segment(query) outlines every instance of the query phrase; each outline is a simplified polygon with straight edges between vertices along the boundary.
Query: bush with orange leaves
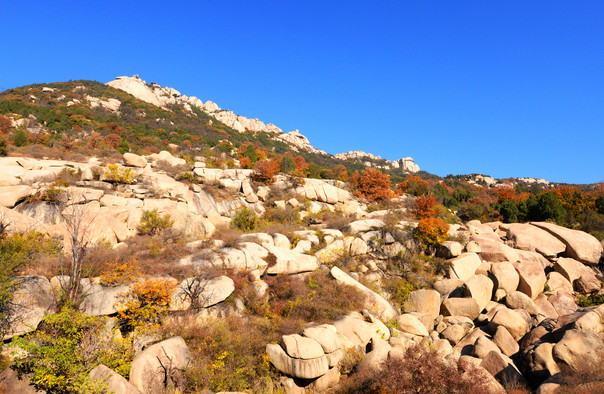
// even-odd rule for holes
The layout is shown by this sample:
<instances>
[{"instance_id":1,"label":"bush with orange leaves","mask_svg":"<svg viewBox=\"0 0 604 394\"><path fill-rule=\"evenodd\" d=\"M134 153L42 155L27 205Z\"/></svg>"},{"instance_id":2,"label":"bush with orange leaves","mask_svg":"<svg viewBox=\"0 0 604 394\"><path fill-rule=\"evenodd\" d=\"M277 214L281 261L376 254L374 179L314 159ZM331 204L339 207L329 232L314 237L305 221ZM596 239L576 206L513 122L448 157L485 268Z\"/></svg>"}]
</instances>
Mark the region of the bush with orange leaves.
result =
<instances>
[{"instance_id":1,"label":"bush with orange leaves","mask_svg":"<svg viewBox=\"0 0 604 394\"><path fill-rule=\"evenodd\" d=\"M405 193L410 194L414 196L418 196L423 195L428 193L432 186L428 181L424 180L418 176L413 175L409 175L404 181L396 185L396 189L397 193Z\"/></svg>"},{"instance_id":2,"label":"bush with orange leaves","mask_svg":"<svg viewBox=\"0 0 604 394\"><path fill-rule=\"evenodd\" d=\"M413 236L421 242L425 247L427 252L431 252L435 250L436 247L442 245L447 238L448 235L449 225L440 219L432 218L429 218L420 220L417 227L414 231Z\"/></svg>"},{"instance_id":3,"label":"bush with orange leaves","mask_svg":"<svg viewBox=\"0 0 604 394\"><path fill-rule=\"evenodd\" d=\"M271 160L261 160L256 163L255 167L255 171L251 178L255 181L260 182L267 184L272 183L274 175L279 172L279 164Z\"/></svg>"},{"instance_id":4,"label":"bush with orange leaves","mask_svg":"<svg viewBox=\"0 0 604 394\"><path fill-rule=\"evenodd\" d=\"M371 202L378 201L382 201L390 199L392 195L390 177L378 170L373 168L366 168L360 174L356 170L351 178L350 183L353 192L357 197L364 198Z\"/></svg>"},{"instance_id":5,"label":"bush with orange leaves","mask_svg":"<svg viewBox=\"0 0 604 394\"><path fill-rule=\"evenodd\" d=\"M162 317L167 313L175 285L172 280L158 278L160 279L148 279L135 282L127 293L120 295L117 306L121 330L125 333L131 332L137 329L154 329L159 327L159 323Z\"/></svg>"},{"instance_id":6,"label":"bush with orange leaves","mask_svg":"<svg viewBox=\"0 0 604 394\"><path fill-rule=\"evenodd\" d=\"M421 218L435 217L442 213L441 209L437 207L438 202L435 196L430 194L417 197L415 201L416 207L413 211L413 213L416 217Z\"/></svg>"}]
</instances>

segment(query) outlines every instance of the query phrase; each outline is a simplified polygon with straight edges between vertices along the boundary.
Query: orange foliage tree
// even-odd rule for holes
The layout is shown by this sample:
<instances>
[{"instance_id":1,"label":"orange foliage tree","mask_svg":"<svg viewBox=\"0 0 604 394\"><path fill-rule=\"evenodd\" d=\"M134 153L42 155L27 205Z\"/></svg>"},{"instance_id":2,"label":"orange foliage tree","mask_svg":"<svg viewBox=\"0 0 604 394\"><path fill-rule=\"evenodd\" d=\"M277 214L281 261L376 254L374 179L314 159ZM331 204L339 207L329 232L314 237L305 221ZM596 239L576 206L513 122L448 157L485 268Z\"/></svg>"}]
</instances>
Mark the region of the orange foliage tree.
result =
<instances>
[{"instance_id":1,"label":"orange foliage tree","mask_svg":"<svg viewBox=\"0 0 604 394\"><path fill-rule=\"evenodd\" d=\"M279 164L271 160L261 160L256 163L255 167L255 171L253 175L253 180L267 184L272 183L274 175L279 171Z\"/></svg>"},{"instance_id":2,"label":"orange foliage tree","mask_svg":"<svg viewBox=\"0 0 604 394\"><path fill-rule=\"evenodd\" d=\"M295 170L294 174L302 177L306 177L310 174L309 166L304 158L300 156L295 156L293 160L295 166Z\"/></svg>"},{"instance_id":3,"label":"orange foliage tree","mask_svg":"<svg viewBox=\"0 0 604 394\"><path fill-rule=\"evenodd\" d=\"M8 133L10 130L12 126L12 122L11 119L3 115L0 115L0 133Z\"/></svg>"},{"instance_id":4,"label":"orange foliage tree","mask_svg":"<svg viewBox=\"0 0 604 394\"><path fill-rule=\"evenodd\" d=\"M360 198L364 198L372 202L377 201L382 201L391 198L392 194L390 177L377 169L371 168L365 168L360 175L357 170L353 175L350 182L354 194Z\"/></svg>"},{"instance_id":5,"label":"orange foliage tree","mask_svg":"<svg viewBox=\"0 0 604 394\"><path fill-rule=\"evenodd\" d=\"M431 194L428 194L417 197L415 201L416 205L416 209L412 211L414 215L419 218L423 218L434 217L438 215L443 212L437 207L438 202L435 196Z\"/></svg>"},{"instance_id":6,"label":"orange foliage tree","mask_svg":"<svg viewBox=\"0 0 604 394\"><path fill-rule=\"evenodd\" d=\"M400 194L405 193L417 196L423 195L428 193L432 185L427 181L422 179L418 176L413 175L409 175L404 181L396 185L396 191Z\"/></svg>"},{"instance_id":7,"label":"orange foliage tree","mask_svg":"<svg viewBox=\"0 0 604 394\"><path fill-rule=\"evenodd\" d=\"M426 248L426 250L433 251L437 246L442 245L447 238L448 235L449 225L440 219L432 218L428 218L420 220L417 227L414 232L414 237L420 241Z\"/></svg>"}]
</instances>

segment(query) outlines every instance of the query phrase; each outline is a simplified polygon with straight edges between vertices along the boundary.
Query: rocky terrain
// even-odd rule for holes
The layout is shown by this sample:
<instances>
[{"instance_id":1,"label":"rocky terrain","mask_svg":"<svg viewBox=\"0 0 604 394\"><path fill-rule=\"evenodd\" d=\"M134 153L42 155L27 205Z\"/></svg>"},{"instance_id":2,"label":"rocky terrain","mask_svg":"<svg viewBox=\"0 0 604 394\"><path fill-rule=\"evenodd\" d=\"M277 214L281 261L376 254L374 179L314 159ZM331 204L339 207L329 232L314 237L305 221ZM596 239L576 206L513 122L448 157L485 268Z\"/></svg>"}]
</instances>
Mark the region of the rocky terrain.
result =
<instances>
[{"instance_id":1,"label":"rocky terrain","mask_svg":"<svg viewBox=\"0 0 604 394\"><path fill-rule=\"evenodd\" d=\"M114 169L93 159L85 163L15 157L0 158L0 191L3 219L10 222L10 230L33 229L61 238L69 249L68 221L80 209L91 223L89 238L91 243L106 242L111 249L127 252L138 231L143 213L154 209L173 218L173 230L182 235L187 253L169 264L193 267L192 272L219 267L224 273L205 282L197 294L202 306L195 314L206 319L245 314L243 302L224 305L235 290L232 272L246 272L259 298L271 291L266 279L276 275L295 277L326 269L333 281L356 288L365 298L365 307L331 323L315 324L308 322L302 331L282 336L280 343L266 343L266 357L283 376L278 385L288 392L318 392L336 389L341 376L341 363L352 349L361 354L356 371L382 367L382 363L404 355L408 348L418 346L436 351L448 364L473 366L486 375L491 392L502 392L519 383L543 393L557 392L563 372L601 364L604 347L604 306L580 307L576 298L582 294L602 294L602 243L589 234L544 222L516 224L468 222L449 226L449 239L437 252L446 259L446 269L425 288L411 291L403 305L394 303L391 292L381 286L389 275L391 258L413 248L413 229L418 223L410 217L393 221L392 210L368 212L367 205L351 194L343 183L278 175L270 187L252 181L253 170L208 169L203 162L188 163L164 151L144 157L126 153ZM177 336L153 344L153 340L136 353L127 380L102 365L89 372L91 377L107 378L108 387L117 393L158 392L171 382L156 373L168 359L174 369L187 369L192 356L185 340ZM17 318L5 335L5 341L35 331L44 318L56 311L56 293L66 277L22 276L15 297ZM240 234L231 246L214 237L217 229L228 227L233 215L245 206L260 216L270 209L292 210L307 228L286 234L248 231ZM135 283L110 286L93 277L82 279L83 299L79 310L90 316L115 316L120 309L118 298ZM176 283L170 298L170 313L189 310L192 300L185 296L195 276ZM314 218L321 212L337 212L348 219L345 225L334 229ZM70 184L63 184L53 202L40 197L57 188L57 179L71 173ZM193 181L183 183L170 174L171 167L194 173ZM403 215L413 198L399 198L396 211ZM133 174L128 182L114 179L115 172ZM216 239L205 244L201 254L196 247L201 241ZM227 191L228 198L216 196L214 190ZM603 389L601 381L593 386L595 391ZM270 198L275 195L284 196L281 200Z\"/></svg>"},{"instance_id":2,"label":"rocky terrain","mask_svg":"<svg viewBox=\"0 0 604 394\"><path fill-rule=\"evenodd\" d=\"M0 331L4 339L0 388L6 392L166 393L187 392L246 392L273 393L352 392L555 393L604 391L604 290L603 286L604 190L603 185L555 186L535 178L498 180L481 174L440 178L421 172L411 157L392 162L358 150L333 156L313 147L298 130L285 134L277 126L241 116L136 77L119 77L105 85L87 80L19 88L0 93L0 186Z\"/></svg>"}]
</instances>

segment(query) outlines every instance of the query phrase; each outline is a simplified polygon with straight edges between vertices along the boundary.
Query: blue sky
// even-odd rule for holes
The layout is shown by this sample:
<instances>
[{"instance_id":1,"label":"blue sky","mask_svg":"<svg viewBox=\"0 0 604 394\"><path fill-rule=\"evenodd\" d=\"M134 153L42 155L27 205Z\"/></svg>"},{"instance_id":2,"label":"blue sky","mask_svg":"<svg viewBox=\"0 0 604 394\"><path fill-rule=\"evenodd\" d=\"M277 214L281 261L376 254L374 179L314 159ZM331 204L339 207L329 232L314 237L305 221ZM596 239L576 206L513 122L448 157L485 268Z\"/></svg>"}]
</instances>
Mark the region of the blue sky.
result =
<instances>
[{"instance_id":1,"label":"blue sky","mask_svg":"<svg viewBox=\"0 0 604 394\"><path fill-rule=\"evenodd\" d=\"M499 177L537 177L559 182L588 183L604 181L604 2L515 1L487 2L418 1L195 1L176 2L80 1L26 1L1 3L3 48L0 60L0 90L33 83L88 79L106 82L117 76L138 74L147 81L176 88L181 93L211 100L236 113L274 123L287 132L298 128L316 147L334 153L360 149L392 160L411 155L422 169L439 175L481 173Z\"/></svg>"}]
</instances>

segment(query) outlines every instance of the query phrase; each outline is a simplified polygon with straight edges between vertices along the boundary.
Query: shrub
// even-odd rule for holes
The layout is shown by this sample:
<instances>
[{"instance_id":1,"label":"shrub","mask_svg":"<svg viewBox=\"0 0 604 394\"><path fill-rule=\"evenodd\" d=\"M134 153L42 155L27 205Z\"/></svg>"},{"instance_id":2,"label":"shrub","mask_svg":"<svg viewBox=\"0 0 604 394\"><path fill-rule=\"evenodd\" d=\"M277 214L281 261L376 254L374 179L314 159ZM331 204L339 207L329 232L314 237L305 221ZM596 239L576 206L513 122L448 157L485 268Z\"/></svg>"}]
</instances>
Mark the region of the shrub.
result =
<instances>
[{"instance_id":1,"label":"shrub","mask_svg":"<svg viewBox=\"0 0 604 394\"><path fill-rule=\"evenodd\" d=\"M377 394L420 393L449 394L489 393L488 381L473 369L465 373L457 367L449 364L437 352L424 350L419 346L415 346L407 350L404 357L391 359L378 370L367 371L350 380L339 392L344 393L373 393Z\"/></svg>"},{"instance_id":2,"label":"shrub","mask_svg":"<svg viewBox=\"0 0 604 394\"><path fill-rule=\"evenodd\" d=\"M257 216L255 212L251 209L244 206L235 212L232 218L231 225L236 228L242 231L252 231L256 228L257 220Z\"/></svg>"},{"instance_id":3,"label":"shrub","mask_svg":"<svg viewBox=\"0 0 604 394\"><path fill-rule=\"evenodd\" d=\"M441 220L434 218L429 218L420 220L417 227L414 231L413 236L417 239L429 250L433 251L436 247L442 245L447 238L448 235L449 225Z\"/></svg>"},{"instance_id":4,"label":"shrub","mask_svg":"<svg viewBox=\"0 0 604 394\"><path fill-rule=\"evenodd\" d=\"M354 194L361 198L364 198L371 202L376 201L381 201L390 199L392 193L390 181L390 177L378 170L373 168L365 168L360 174L356 171L350 181Z\"/></svg>"},{"instance_id":5,"label":"shrub","mask_svg":"<svg viewBox=\"0 0 604 394\"><path fill-rule=\"evenodd\" d=\"M7 156L8 152L7 141L5 137L4 136L0 136L0 157L2 157Z\"/></svg>"},{"instance_id":6,"label":"shrub","mask_svg":"<svg viewBox=\"0 0 604 394\"><path fill-rule=\"evenodd\" d=\"M152 210L145 210L143 211L138 229L139 233L143 235L156 235L162 232L171 228L174 222L171 218L171 215L167 213L162 216L156 208Z\"/></svg>"},{"instance_id":7,"label":"shrub","mask_svg":"<svg viewBox=\"0 0 604 394\"><path fill-rule=\"evenodd\" d=\"M122 294L118 303L119 308L118 315L122 331L126 333L131 332L137 329L153 329L157 328L162 317L167 313L171 299L172 292L175 286L174 282L168 279L148 279L138 281L132 285L130 289L126 294Z\"/></svg>"},{"instance_id":8,"label":"shrub","mask_svg":"<svg viewBox=\"0 0 604 394\"><path fill-rule=\"evenodd\" d=\"M244 317L230 316L223 319L205 319L201 321L192 317L185 317L168 319L162 326L165 336L179 335L184 338L192 352L193 362L186 372L187 382L187 392L203 392L209 390L216 392L273 392L273 382L279 381L279 375L271 365L265 351L267 343L278 341L281 337L268 319L264 317Z\"/></svg>"},{"instance_id":9,"label":"shrub","mask_svg":"<svg viewBox=\"0 0 604 394\"><path fill-rule=\"evenodd\" d=\"M116 340L107 332L105 319L86 315L66 307L58 313L45 316L37 331L20 338L14 339L14 344L17 349L15 356L15 363L18 370L22 372L30 373L30 381L39 389L55 393L73 392L78 393L103 393L107 391L105 385L98 382L91 381L88 374L91 369L102 363L126 376L129 370L132 354L127 343L121 340Z\"/></svg>"},{"instance_id":10,"label":"shrub","mask_svg":"<svg viewBox=\"0 0 604 394\"><path fill-rule=\"evenodd\" d=\"M126 140L122 140L118 145L118 147L117 149L119 153L123 154L130 151L130 145Z\"/></svg>"},{"instance_id":11,"label":"shrub","mask_svg":"<svg viewBox=\"0 0 604 394\"><path fill-rule=\"evenodd\" d=\"M120 166L116 164L110 164L103 170L104 178L107 182L110 182L124 184L133 184L135 181L135 174L131 168L125 168Z\"/></svg>"},{"instance_id":12,"label":"shrub","mask_svg":"<svg viewBox=\"0 0 604 394\"><path fill-rule=\"evenodd\" d=\"M27 145L28 141L27 135L24 130L20 129L17 129L14 133L12 139L13 144L18 147L21 147Z\"/></svg>"},{"instance_id":13,"label":"shrub","mask_svg":"<svg viewBox=\"0 0 604 394\"><path fill-rule=\"evenodd\" d=\"M400 278L396 278L385 281L384 287L390 294L390 301L395 305L400 308L401 312L405 310L405 305L412 291L417 290L417 286L413 282Z\"/></svg>"},{"instance_id":14,"label":"shrub","mask_svg":"<svg viewBox=\"0 0 604 394\"><path fill-rule=\"evenodd\" d=\"M396 185L397 192L402 193L406 193L410 194L414 196L420 196L428 193L430 189L430 183L422 179L418 176L413 175L409 175L403 182Z\"/></svg>"},{"instance_id":15,"label":"shrub","mask_svg":"<svg viewBox=\"0 0 604 394\"><path fill-rule=\"evenodd\" d=\"M124 261L120 261L116 258L112 263L109 263L104 272L99 277L101 284L108 286L117 286L131 283L136 277L141 276L138 267L138 261L134 258Z\"/></svg>"},{"instance_id":16,"label":"shrub","mask_svg":"<svg viewBox=\"0 0 604 394\"><path fill-rule=\"evenodd\" d=\"M504 223L514 223L518 221L518 217L520 213L518 208L515 203L511 200L504 200L499 206L499 212L503 219Z\"/></svg>"},{"instance_id":17,"label":"shrub","mask_svg":"<svg viewBox=\"0 0 604 394\"><path fill-rule=\"evenodd\" d=\"M352 311L357 311L363 308L365 299L363 294L353 287L340 284L332 278L328 272L316 271L303 280L293 277L280 275L266 279L270 289L270 299L267 307L274 313L282 317L300 319L307 322L326 323L332 322Z\"/></svg>"},{"instance_id":18,"label":"shrub","mask_svg":"<svg viewBox=\"0 0 604 394\"><path fill-rule=\"evenodd\" d=\"M42 255L58 255L61 251L61 244L56 240L51 238L44 234L35 231L21 232L10 234L6 231L8 226L6 222L0 223L0 335L4 336L11 324L13 319L13 307L12 302L14 291L19 287L19 281L15 276L19 275L21 270L29 264L35 264L38 257Z\"/></svg>"}]
</instances>

